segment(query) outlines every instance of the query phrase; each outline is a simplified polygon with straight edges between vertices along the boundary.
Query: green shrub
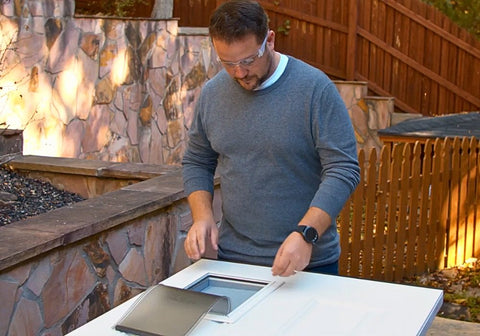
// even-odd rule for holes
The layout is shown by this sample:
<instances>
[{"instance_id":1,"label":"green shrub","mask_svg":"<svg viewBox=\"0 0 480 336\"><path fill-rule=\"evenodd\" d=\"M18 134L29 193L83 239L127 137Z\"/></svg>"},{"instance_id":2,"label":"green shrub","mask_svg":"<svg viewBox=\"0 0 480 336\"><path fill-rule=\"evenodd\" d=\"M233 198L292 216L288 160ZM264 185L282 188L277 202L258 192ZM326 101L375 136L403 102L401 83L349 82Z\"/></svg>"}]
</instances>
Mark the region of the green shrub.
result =
<instances>
[{"instance_id":1,"label":"green shrub","mask_svg":"<svg viewBox=\"0 0 480 336\"><path fill-rule=\"evenodd\" d=\"M132 16L132 14L135 10L136 6L149 4L148 0L115 0L111 1L93 0L94 1L82 2L78 2L76 5L76 14L87 15L95 15L112 16L125 17Z\"/></svg>"},{"instance_id":2,"label":"green shrub","mask_svg":"<svg viewBox=\"0 0 480 336\"><path fill-rule=\"evenodd\" d=\"M478 39L480 40L480 0L422 0L425 2L437 8L454 22L471 33Z\"/></svg>"}]
</instances>

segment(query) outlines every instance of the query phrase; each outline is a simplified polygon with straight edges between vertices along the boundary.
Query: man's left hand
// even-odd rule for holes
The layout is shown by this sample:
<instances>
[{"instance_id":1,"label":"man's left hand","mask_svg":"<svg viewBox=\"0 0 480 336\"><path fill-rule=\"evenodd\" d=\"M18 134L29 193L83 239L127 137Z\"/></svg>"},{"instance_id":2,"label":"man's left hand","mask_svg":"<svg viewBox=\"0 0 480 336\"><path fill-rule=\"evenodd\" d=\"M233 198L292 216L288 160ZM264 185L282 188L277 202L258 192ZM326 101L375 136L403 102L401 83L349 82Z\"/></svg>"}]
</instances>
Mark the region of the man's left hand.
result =
<instances>
[{"instance_id":1,"label":"man's left hand","mask_svg":"<svg viewBox=\"0 0 480 336\"><path fill-rule=\"evenodd\" d=\"M309 263L312 252L312 245L304 240L301 234L297 232L292 232L284 241L277 252L272 268L272 275L277 276L290 276L296 273L296 271L302 271Z\"/></svg>"}]
</instances>

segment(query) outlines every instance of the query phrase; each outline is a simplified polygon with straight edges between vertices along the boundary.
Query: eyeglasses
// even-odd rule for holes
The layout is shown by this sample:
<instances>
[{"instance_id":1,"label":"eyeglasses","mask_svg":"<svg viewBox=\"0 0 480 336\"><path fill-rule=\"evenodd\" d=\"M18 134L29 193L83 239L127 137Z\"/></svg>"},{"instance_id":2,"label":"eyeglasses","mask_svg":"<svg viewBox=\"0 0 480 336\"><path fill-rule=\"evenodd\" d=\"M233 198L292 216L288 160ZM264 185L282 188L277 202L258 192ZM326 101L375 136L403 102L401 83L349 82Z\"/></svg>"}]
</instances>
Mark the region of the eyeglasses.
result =
<instances>
[{"instance_id":1,"label":"eyeglasses","mask_svg":"<svg viewBox=\"0 0 480 336\"><path fill-rule=\"evenodd\" d=\"M248 57L236 62L223 61L218 56L218 60L226 67L228 67L233 68L237 66L248 67L252 66L255 61L259 58L263 56L265 50L268 34L267 34L261 46L258 50L256 55Z\"/></svg>"}]
</instances>

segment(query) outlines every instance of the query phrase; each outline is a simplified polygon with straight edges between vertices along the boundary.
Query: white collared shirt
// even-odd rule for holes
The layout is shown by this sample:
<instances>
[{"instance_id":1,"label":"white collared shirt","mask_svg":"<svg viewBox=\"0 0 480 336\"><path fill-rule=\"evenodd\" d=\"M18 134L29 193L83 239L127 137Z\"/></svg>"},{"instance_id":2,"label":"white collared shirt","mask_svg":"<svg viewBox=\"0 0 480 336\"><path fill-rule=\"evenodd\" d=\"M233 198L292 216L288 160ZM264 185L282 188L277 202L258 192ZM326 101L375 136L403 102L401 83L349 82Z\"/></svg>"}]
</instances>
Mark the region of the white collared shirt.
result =
<instances>
[{"instance_id":1,"label":"white collared shirt","mask_svg":"<svg viewBox=\"0 0 480 336\"><path fill-rule=\"evenodd\" d=\"M254 90L261 90L266 88L270 86L276 82L280 77L283 73L286 67L288 62L288 58L286 55L280 54L280 60L278 65L273 74L258 87Z\"/></svg>"}]
</instances>

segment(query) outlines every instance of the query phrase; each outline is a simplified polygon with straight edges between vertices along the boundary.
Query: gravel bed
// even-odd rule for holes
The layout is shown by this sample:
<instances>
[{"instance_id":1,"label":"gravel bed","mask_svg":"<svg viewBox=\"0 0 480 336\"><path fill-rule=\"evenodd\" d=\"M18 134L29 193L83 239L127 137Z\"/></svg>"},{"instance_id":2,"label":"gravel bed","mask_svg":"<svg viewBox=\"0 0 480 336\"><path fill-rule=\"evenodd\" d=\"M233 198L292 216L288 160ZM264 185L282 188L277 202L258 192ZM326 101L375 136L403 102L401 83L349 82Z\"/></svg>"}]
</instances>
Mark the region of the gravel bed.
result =
<instances>
[{"instance_id":1,"label":"gravel bed","mask_svg":"<svg viewBox=\"0 0 480 336\"><path fill-rule=\"evenodd\" d=\"M3 167L0 167L0 226L2 226L58 208L70 205L85 199L76 194L60 190L48 183L29 178L24 177Z\"/></svg>"}]
</instances>

